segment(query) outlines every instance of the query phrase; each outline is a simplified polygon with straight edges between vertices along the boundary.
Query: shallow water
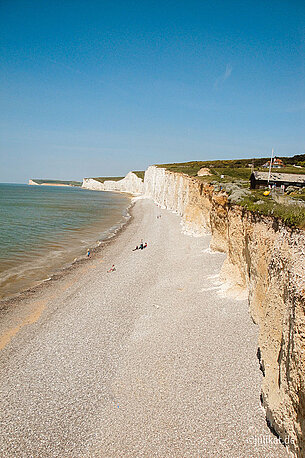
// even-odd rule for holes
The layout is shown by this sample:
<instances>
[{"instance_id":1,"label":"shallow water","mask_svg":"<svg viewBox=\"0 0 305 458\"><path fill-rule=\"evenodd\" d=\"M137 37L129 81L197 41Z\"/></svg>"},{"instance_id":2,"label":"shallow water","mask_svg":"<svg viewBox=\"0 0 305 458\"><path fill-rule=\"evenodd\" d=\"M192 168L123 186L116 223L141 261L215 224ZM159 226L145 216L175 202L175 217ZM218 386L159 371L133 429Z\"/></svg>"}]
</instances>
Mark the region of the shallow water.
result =
<instances>
[{"instance_id":1,"label":"shallow water","mask_svg":"<svg viewBox=\"0 0 305 458\"><path fill-rule=\"evenodd\" d=\"M130 198L121 194L106 192L85 190L78 188L62 187L34 186L11 184L0 184L0 300L27 288L48 277L80 256L86 254L87 249L96 246L98 242L110 236L127 220L127 209L130 204Z\"/></svg>"}]
</instances>

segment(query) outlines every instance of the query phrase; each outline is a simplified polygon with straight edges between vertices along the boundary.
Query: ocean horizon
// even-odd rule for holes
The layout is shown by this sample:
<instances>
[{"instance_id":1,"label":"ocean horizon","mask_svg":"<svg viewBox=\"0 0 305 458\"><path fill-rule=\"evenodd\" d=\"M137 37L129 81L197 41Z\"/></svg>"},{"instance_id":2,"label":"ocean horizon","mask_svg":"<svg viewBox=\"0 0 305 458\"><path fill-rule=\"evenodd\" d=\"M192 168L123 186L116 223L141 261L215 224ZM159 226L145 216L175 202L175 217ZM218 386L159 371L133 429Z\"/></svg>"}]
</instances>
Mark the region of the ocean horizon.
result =
<instances>
[{"instance_id":1,"label":"ocean horizon","mask_svg":"<svg viewBox=\"0 0 305 458\"><path fill-rule=\"evenodd\" d=\"M116 232L128 218L129 197L118 193L85 190L77 187L45 186L30 186L26 184L0 183L0 300L8 298L43 281L70 264L76 259L86 255L87 250L98 246L101 241L106 239Z\"/></svg>"}]
</instances>

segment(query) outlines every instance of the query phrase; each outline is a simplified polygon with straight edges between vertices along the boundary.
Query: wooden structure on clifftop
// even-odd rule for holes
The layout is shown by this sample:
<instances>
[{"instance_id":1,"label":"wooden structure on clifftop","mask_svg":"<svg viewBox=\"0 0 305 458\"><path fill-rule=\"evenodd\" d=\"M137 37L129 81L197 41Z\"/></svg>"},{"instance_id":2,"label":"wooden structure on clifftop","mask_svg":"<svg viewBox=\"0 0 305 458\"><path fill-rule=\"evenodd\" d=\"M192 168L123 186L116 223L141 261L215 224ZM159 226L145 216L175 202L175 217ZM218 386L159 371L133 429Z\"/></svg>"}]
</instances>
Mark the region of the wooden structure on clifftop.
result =
<instances>
[{"instance_id":1,"label":"wooden structure on clifftop","mask_svg":"<svg viewBox=\"0 0 305 458\"><path fill-rule=\"evenodd\" d=\"M270 175L269 182L268 180L269 172L262 172L256 171L251 173L250 180L250 185L251 189L265 188L269 185L273 187L274 186L279 187L284 186L285 188L289 186L301 187L305 187L305 174L295 174L283 173L271 172Z\"/></svg>"}]
</instances>

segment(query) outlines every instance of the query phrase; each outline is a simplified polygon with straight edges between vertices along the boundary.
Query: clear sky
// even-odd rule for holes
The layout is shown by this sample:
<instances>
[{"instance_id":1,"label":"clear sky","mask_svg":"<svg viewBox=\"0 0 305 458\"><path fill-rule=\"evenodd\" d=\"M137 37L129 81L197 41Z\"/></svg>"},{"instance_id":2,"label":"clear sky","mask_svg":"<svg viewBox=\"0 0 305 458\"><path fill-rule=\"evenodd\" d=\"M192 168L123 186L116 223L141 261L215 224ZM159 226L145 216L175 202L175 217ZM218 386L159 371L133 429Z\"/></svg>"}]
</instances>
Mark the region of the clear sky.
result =
<instances>
[{"instance_id":1,"label":"clear sky","mask_svg":"<svg viewBox=\"0 0 305 458\"><path fill-rule=\"evenodd\" d=\"M180 0L166 1L41 0L33 1L1 0L0 5L0 105L0 182L25 182L30 178L80 179L85 176L125 175L129 170L142 170L150 164L179 161L267 156L273 147L279 156L305 152L305 0L206 1Z\"/></svg>"}]
</instances>

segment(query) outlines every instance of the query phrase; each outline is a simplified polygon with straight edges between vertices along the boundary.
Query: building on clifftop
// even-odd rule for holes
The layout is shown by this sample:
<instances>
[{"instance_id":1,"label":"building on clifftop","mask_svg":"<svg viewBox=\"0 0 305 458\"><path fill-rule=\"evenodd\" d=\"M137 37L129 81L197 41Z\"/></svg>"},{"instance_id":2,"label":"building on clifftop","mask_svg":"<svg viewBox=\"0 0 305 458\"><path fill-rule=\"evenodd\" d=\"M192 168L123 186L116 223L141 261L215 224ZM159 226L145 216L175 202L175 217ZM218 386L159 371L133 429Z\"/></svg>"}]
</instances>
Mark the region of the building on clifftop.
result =
<instances>
[{"instance_id":1,"label":"building on clifftop","mask_svg":"<svg viewBox=\"0 0 305 458\"><path fill-rule=\"evenodd\" d=\"M290 186L301 187L305 187L305 174L293 174L283 173L271 172L269 181L268 182L269 172L262 172L256 171L251 173L250 180L250 185L251 189L267 188L269 184L272 188L274 186L279 187L283 186L284 187Z\"/></svg>"}]
</instances>

